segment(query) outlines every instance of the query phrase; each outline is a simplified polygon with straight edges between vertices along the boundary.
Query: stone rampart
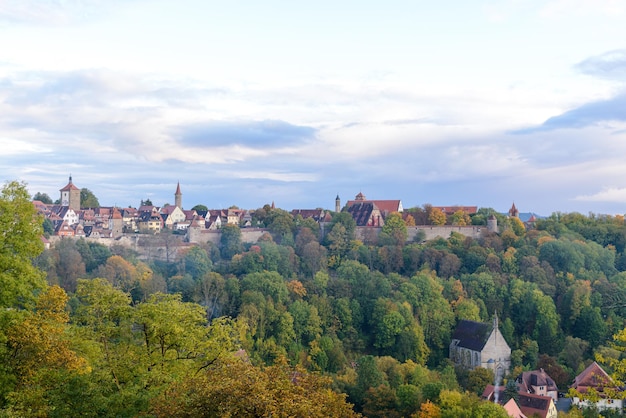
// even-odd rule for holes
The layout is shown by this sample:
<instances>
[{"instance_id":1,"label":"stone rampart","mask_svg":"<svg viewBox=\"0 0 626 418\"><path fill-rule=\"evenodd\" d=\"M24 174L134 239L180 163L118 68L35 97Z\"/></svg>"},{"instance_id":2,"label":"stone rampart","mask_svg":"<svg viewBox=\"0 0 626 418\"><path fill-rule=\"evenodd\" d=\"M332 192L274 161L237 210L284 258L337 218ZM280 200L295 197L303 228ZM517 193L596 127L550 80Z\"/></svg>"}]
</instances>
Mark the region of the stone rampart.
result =
<instances>
[{"instance_id":1,"label":"stone rampart","mask_svg":"<svg viewBox=\"0 0 626 418\"><path fill-rule=\"evenodd\" d=\"M438 238L448 239L453 231L467 237L478 238L487 230L487 226L450 226L452 225L438 226L423 225L407 227L407 242L413 242L418 234L422 234L422 240L426 241ZM356 238L364 242L371 242L379 235L382 228L378 227L356 227Z\"/></svg>"}]
</instances>

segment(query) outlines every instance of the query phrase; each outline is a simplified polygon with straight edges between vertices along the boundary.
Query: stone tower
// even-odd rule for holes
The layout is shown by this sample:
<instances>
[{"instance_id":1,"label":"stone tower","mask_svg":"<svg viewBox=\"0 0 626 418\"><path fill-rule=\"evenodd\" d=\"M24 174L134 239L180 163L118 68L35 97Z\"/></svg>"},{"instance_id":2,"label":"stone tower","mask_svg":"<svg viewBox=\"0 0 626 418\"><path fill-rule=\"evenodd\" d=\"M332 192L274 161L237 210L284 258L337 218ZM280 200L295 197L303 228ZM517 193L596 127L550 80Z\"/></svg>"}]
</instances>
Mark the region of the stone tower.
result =
<instances>
[{"instance_id":1,"label":"stone tower","mask_svg":"<svg viewBox=\"0 0 626 418\"><path fill-rule=\"evenodd\" d=\"M123 231L123 218L119 210L114 206L111 217L110 224L112 232L114 238L121 236Z\"/></svg>"},{"instance_id":2,"label":"stone tower","mask_svg":"<svg viewBox=\"0 0 626 418\"><path fill-rule=\"evenodd\" d=\"M76 212L80 210L80 189L72 183L72 177L70 173L68 184L60 190L60 200L62 206L66 206L72 209Z\"/></svg>"},{"instance_id":3,"label":"stone tower","mask_svg":"<svg viewBox=\"0 0 626 418\"><path fill-rule=\"evenodd\" d=\"M489 217L487 221L487 227L490 232L492 232L497 233L498 231L497 219L493 213L489 216Z\"/></svg>"},{"instance_id":4,"label":"stone tower","mask_svg":"<svg viewBox=\"0 0 626 418\"><path fill-rule=\"evenodd\" d=\"M175 206L182 210L182 195L179 182L177 184L177 188L175 194Z\"/></svg>"},{"instance_id":5,"label":"stone tower","mask_svg":"<svg viewBox=\"0 0 626 418\"><path fill-rule=\"evenodd\" d=\"M335 201L335 212L340 212L341 210L341 205L340 198L337 194Z\"/></svg>"}]
</instances>

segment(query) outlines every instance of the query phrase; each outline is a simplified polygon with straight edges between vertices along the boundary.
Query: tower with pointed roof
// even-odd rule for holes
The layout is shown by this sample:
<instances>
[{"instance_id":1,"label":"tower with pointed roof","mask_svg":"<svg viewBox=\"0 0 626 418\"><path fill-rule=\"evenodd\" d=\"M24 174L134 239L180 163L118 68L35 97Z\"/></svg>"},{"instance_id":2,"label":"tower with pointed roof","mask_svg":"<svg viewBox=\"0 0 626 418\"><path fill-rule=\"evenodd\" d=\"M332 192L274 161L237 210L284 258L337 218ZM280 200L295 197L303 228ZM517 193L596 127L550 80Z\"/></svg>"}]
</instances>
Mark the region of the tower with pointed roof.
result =
<instances>
[{"instance_id":1,"label":"tower with pointed roof","mask_svg":"<svg viewBox=\"0 0 626 418\"><path fill-rule=\"evenodd\" d=\"M182 193L180 189L180 184L178 181L175 195L175 206L182 210Z\"/></svg>"},{"instance_id":2,"label":"tower with pointed roof","mask_svg":"<svg viewBox=\"0 0 626 418\"><path fill-rule=\"evenodd\" d=\"M61 206L68 207L75 211L80 211L80 189L73 184L71 173L70 175L68 184L60 190L60 198Z\"/></svg>"},{"instance_id":3,"label":"tower with pointed roof","mask_svg":"<svg viewBox=\"0 0 626 418\"><path fill-rule=\"evenodd\" d=\"M514 217L518 218L519 216L519 211L516 207L514 202L508 212L509 217Z\"/></svg>"},{"instance_id":4,"label":"tower with pointed roof","mask_svg":"<svg viewBox=\"0 0 626 418\"><path fill-rule=\"evenodd\" d=\"M340 199L339 195L337 195L335 201L335 212L340 212L341 210L341 206Z\"/></svg>"}]
</instances>

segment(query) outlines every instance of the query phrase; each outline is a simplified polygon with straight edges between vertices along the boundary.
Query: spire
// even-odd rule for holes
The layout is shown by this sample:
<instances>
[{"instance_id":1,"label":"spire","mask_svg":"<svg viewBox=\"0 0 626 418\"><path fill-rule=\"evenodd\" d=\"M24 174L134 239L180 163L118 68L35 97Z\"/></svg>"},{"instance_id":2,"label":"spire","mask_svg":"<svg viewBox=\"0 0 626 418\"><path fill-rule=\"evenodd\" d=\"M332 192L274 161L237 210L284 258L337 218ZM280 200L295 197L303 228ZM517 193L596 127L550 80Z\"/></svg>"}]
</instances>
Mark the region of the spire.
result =
<instances>
[{"instance_id":1,"label":"spire","mask_svg":"<svg viewBox=\"0 0 626 418\"><path fill-rule=\"evenodd\" d=\"M494 314L493 323L493 327L495 331L498 331L499 327L499 325L497 311L495 311Z\"/></svg>"},{"instance_id":2,"label":"spire","mask_svg":"<svg viewBox=\"0 0 626 418\"><path fill-rule=\"evenodd\" d=\"M175 206L182 210L182 193L180 189L180 182L178 182L175 194Z\"/></svg>"}]
</instances>

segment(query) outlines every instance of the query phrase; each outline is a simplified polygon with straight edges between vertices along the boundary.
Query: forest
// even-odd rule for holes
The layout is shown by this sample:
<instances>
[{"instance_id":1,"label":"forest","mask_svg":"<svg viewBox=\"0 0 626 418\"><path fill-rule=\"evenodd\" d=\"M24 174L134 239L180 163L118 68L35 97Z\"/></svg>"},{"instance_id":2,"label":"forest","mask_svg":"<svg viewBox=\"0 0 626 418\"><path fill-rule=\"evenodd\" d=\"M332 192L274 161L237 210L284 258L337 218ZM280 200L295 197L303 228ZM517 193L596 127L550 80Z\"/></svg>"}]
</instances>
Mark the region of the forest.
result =
<instances>
[{"instance_id":1,"label":"forest","mask_svg":"<svg viewBox=\"0 0 626 418\"><path fill-rule=\"evenodd\" d=\"M484 226L492 213L498 218L499 231L474 239L453 233L446 239L407 241L407 223L400 214L390 214L379 236L356 240L354 219L345 212L335 213L323 237L318 223L267 205L255 211L255 220L268 230L257 243L243 245L239 226L224 225L220 244L193 245L174 261L142 260L128 248L79 239L63 239L46 251L41 241L43 219L38 218L24 183L6 182L0 197L0 417L144 416L151 417L279 416L338 417L508 417L500 405L481 401L479 395L495 377L486 369L460 370L448 358L448 347L457 321L465 319L488 322L497 314L501 331L512 350L512 368L505 385L523 371L543 368L566 394L575 376L595 359L619 382L625 381L626 257L626 226L622 216L554 212L528 229L516 218L510 219L490 208L481 208L468 222ZM558 412L561 417L598 416L596 411ZM419 221L429 207L406 209Z\"/></svg>"}]
</instances>

